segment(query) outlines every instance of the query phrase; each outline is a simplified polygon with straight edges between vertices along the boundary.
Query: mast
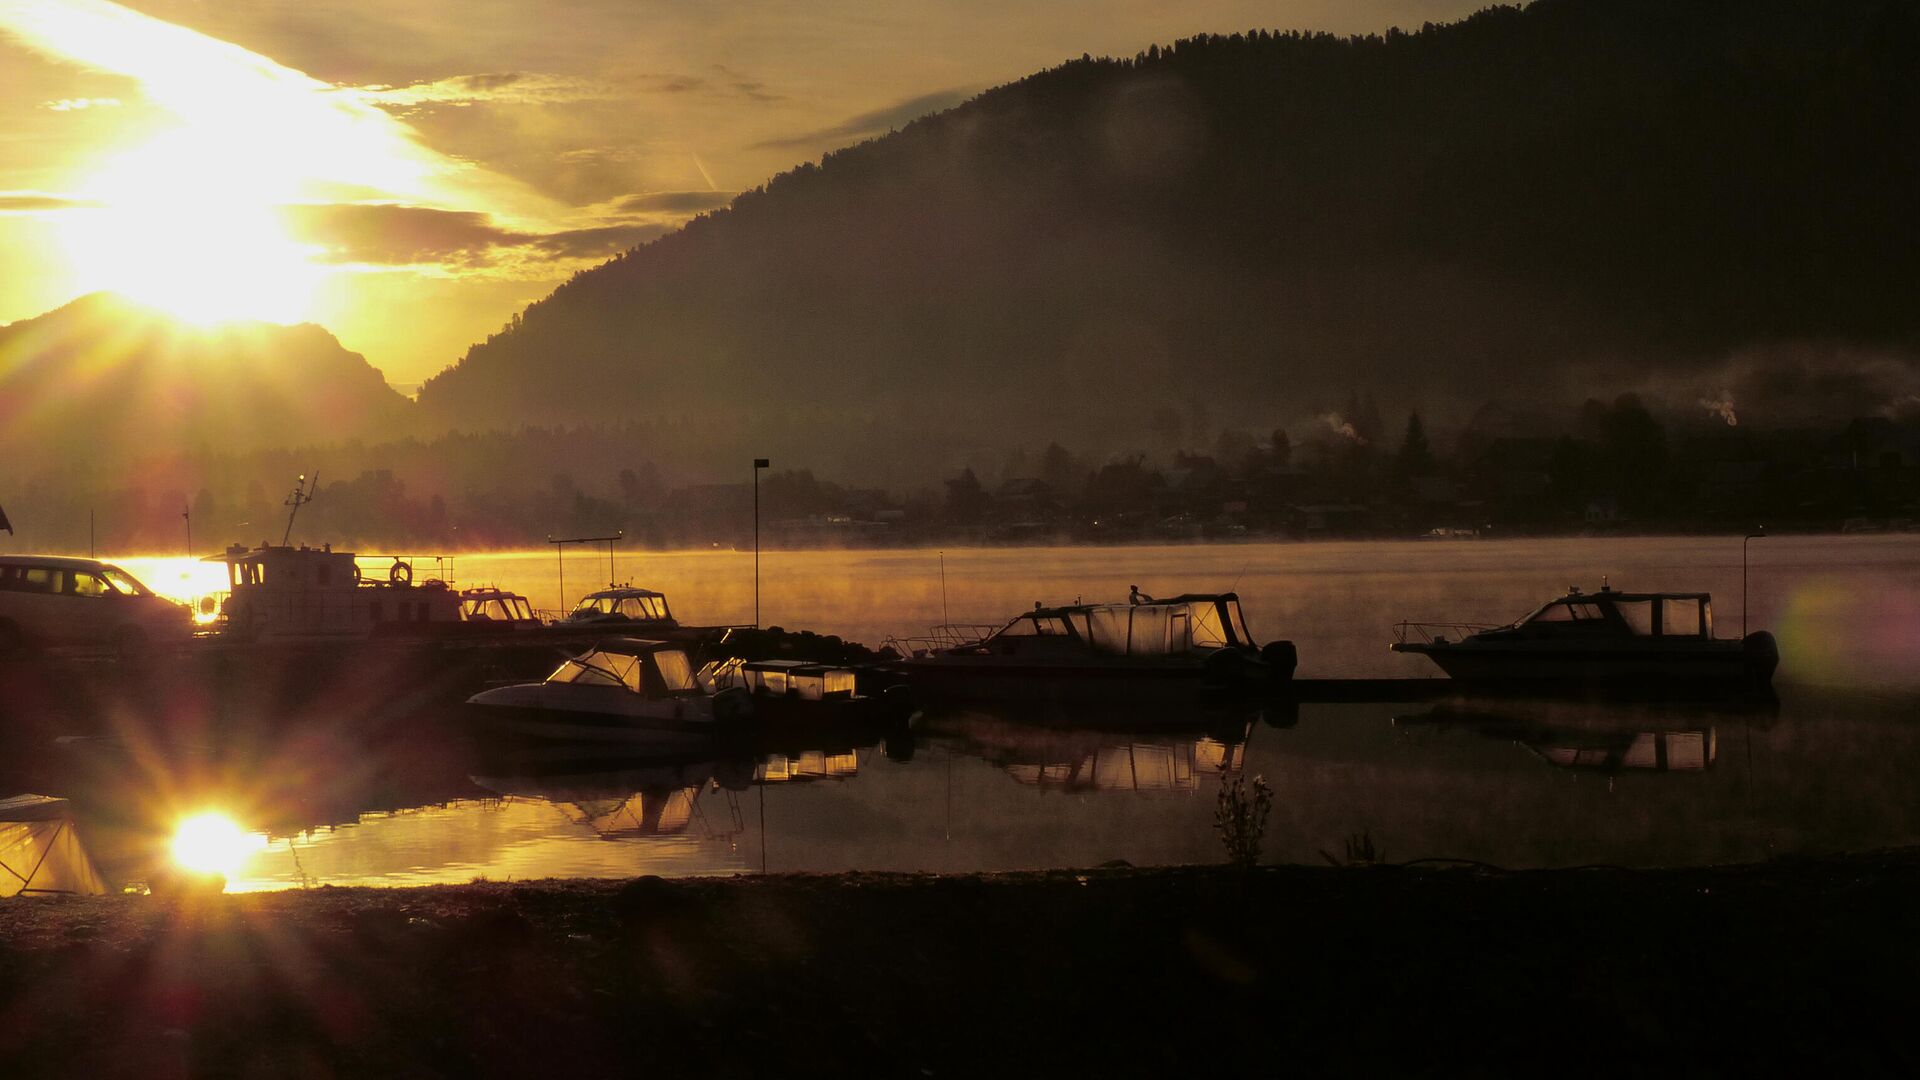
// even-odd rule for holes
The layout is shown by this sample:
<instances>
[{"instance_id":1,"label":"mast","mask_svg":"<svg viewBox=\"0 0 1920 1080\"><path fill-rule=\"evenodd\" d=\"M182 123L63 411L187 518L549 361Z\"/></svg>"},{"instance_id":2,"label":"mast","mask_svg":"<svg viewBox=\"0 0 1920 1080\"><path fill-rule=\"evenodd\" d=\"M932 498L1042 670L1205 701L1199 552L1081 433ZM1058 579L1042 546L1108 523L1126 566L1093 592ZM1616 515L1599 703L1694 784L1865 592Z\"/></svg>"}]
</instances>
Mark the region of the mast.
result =
<instances>
[{"instance_id":1,"label":"mast","mask_svg":"<svg viewBox=\"0 0 1920 1080\"><path fill-rule=\"evenodd\" d=\"M283 548L289 544L292 527L301 506L313 501L317 487L318 474L316 470L310 485L306 474L299 474L294 491L282 503L291 508L282 543Z\"/></svg>"}]
</instances>

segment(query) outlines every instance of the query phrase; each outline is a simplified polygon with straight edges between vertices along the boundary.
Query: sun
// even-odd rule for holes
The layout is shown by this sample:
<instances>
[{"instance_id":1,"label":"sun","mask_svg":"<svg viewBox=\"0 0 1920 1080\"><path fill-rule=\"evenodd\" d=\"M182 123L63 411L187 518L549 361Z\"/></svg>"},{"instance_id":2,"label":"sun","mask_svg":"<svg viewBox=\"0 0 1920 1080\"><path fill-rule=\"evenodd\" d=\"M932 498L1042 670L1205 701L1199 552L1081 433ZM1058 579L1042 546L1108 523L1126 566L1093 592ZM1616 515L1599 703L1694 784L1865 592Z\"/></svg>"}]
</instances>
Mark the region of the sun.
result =
<instances>
[{"instance_id":1,"label":"sun","mask_svg":"<svg viewBox=\"0 0 1920 1080\"><path fill-rule=\"evenodd\" d=\"M172 857L180 867L191 872L233 877L242 869L251 855L265 847L266 841L260 834L244 832L231 818L216 812L205 812L186 819L179 824L171 845Z\"/></svg>"},{"instance_id":2,"label":"sun","mask_svg":"<svg viewBox=\"0 0 1920 1080\"><path fill-rule=\"evenodd\" d=\"M288 237L279 205L290 184L251 148L213 134L184 129L165 133L136 148L112 156L80 189L91 207L74 213L62 236L66 260L91 289L113 291L187 321L201 324L242 319L289 323L306 319L326 269L314 261L316 251Z\"/></svg>"}]
</instances>

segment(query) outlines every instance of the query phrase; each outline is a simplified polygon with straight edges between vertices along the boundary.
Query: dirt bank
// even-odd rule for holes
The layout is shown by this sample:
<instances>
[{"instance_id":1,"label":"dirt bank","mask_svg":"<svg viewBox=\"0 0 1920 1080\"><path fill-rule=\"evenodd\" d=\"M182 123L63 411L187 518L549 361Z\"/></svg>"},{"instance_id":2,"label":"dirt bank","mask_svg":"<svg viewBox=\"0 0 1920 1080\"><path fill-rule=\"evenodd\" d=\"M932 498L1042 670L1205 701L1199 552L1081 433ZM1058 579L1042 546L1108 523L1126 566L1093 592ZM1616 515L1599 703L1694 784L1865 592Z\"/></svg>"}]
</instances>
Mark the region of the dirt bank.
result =
<instances>
[{"instance_id":1,"label":"dirt bank","mask_svg":"<svg viewBox=\"0 0 1920 1080\"><path fill-rule=\"evenodd\" d=\"M1429 868L1127 869L956 877L861 875L316 890L265 895L0 902L0 1073L10 1076L655 1075L937 1075L1147 1073L1216 1068L1358 1072L1379 1069L1589 1072L1621 1066L1726 1073L1808 1066L1870 1072L1910 1070L1920 937L1920 851L1650 873L1610 869L1522 872Z\"/></svg>"}]
</instances>

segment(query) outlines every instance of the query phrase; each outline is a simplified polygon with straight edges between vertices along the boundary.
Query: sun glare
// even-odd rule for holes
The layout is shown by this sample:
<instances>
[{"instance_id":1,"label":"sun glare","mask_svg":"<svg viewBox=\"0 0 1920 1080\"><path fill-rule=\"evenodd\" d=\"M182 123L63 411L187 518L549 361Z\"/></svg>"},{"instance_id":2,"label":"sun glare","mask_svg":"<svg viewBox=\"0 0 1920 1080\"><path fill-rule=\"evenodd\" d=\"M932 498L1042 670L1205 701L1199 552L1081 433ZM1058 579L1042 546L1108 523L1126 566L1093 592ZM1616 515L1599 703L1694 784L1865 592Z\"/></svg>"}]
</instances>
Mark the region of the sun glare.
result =
<instances>
[{"instance_id":1,"label":"sun glare","mask_svg":"<svg viewBox=\"0 0 1920 1080\"><path fill-rule=\"evenodd\" d=\"M278 195L288 184L270 173L248 148L188 132L173 132L111 159L83 188L96 208L74 214L66 236L66 258L95 288L108 289L197 324L240 318L289 323L305 319L324 270L310 261L312 251L288 238L277 210Z\"/></svg>"},{"instance_id":2,"label":"sun glare","mask_svg":"<svg viewBox=\"0 0 1920 1080\"><path fill-rule=\"evenodd\" d=\"M217 874L230 878L235 877L253 854L266 846L265 838L259 834L246 832L230 818L218 812L205 812L182 821L178 827L171 846L172 857L177 864L188 871L205 874Z\"/></svg>"}]
</instances>

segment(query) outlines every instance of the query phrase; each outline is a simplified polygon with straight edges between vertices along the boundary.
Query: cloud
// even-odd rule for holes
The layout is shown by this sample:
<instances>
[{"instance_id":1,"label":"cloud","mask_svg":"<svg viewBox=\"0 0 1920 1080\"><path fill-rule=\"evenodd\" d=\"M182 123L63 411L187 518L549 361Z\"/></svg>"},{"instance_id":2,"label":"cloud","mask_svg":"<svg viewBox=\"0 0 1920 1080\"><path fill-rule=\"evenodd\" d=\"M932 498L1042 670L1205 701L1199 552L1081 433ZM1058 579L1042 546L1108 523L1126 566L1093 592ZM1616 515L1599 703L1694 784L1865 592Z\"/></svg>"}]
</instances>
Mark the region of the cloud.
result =
<instances>
[{"instance_id":1,"label":"cloud","mask_svg":"<svg viewBox=\"0 0 1920 1080\"><path fill-rule=\"evenodd\" d=\"M550 105L614 99L623 95L619 88L602 82L547 74L520 72L498 72L455 76L397 86L370 86L346 88L355 98L383 108L402 109L427 105L518 104Z\"/></svg>"},{"instance_id":2,"label":"cloud","mask_svg":"<svg viewBox=\"0 0 1920 1080\"><path fill-rule=\"evenodd\" d=\"M736 192L703 190L649 192L628 196L615 201L614 210L624 213L651 213L692 214L728 206L737 194Z\"/></svg>"},{"instance_id":3,"label":"cloud","mask_svg":"<svg viewBox=\"0 0 1920 1080\"><path fill-rule=\"evenodd\" d=\"M122 102L118 98L106 97L91 97L87 98L68 98L42 102L40 108L58 112L81 111L96 108L112 108L121 106Z\"/></svg>"},{"instance_id":4,"label":"cloud","mask_svg":"<svg viewBox=\"0 0 1920 1080\"><path fill-rule=\"evenodd\" d=\"M73 209L85 209L97 207L98 201L68 196L32 191L0 191L0 213L32 213Z\"/></svg>"},{"instance_id":5,"label":"cloud","mask_svg":"<svg viewBox=\"0 0 1920 1080\"><path fill-rule=\"evenodd\" d=\"M484 258L492 249L526 243L527 235L497 226L487 214L473 211L453 211L406 205L321 204L288 206L283 210L291 238L321 248L325 262L389 265L444 263L470 264Z\"/></svg>"},{"instance_id":6,"label":"cloud","mask_svg":"<svg viewBox=\"0 0 1920 1080\"><path fill-rule=\"evenodd\" d=\"M289 232L295 239L319 248L323 261L388 266L444 266L469 271L492 267L512 269L529 260L550 263L602 259L660 236L675 226L664 222L622 222L549 232L529 232L502 227L484 213L387 204L310 204L282 208Z\"/></svg>"},{"instance_id":7,"label":"cloud","mask_svg":"<svg viewBox=\"0 0 1920 1080\"><path fill-rule=\"evenodd\" d=\"M798 135L763 141L754 145L753 149L803 149L826 143L843 143L888 133L924 116L954 107L973 95L973 88L959 87L913 97L886 107L852 117L839 124Z\"/></svg>"},{"instance_id":8,"label":"cloud","mask_svg":"<svg viewBox=\"0 0 1920 1080\"><path fill-rule=\"evenodd\" d=\"M570 230L533 237L527 241L527 245L555 259L604 258L659 237L677 226L664 223L635 223Z\"/></svg>"}]
</instances>

